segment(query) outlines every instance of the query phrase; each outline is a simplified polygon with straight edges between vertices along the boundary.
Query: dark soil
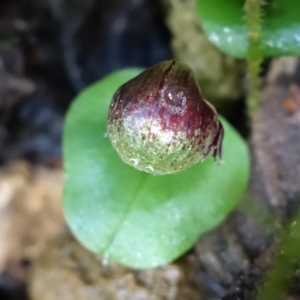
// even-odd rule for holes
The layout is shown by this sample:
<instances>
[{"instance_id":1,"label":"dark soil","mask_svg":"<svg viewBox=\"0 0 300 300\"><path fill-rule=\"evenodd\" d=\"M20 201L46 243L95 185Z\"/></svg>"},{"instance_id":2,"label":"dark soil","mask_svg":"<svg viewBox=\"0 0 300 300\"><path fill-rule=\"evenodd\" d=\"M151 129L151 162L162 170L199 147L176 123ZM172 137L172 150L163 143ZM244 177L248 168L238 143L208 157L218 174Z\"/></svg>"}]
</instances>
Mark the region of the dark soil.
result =
<instances>
[{"instance_id":1,"label":"dark soil","mask_svg":"<svg viewBox=\"0 0 300 300\"><path fill-rule=\"evenodd\" d=\"M21 157L36 162L51 163L61 158L61 135L65 112L77 93L89 84L101 78L114 70L132 66L147 67L171 57L170 35L164 21L164 12L159 2L149 0L137 1L112 0L108 1L87 0L65 1L8 0L0 2L0 164Z\"/></svg>"}]
</instances>

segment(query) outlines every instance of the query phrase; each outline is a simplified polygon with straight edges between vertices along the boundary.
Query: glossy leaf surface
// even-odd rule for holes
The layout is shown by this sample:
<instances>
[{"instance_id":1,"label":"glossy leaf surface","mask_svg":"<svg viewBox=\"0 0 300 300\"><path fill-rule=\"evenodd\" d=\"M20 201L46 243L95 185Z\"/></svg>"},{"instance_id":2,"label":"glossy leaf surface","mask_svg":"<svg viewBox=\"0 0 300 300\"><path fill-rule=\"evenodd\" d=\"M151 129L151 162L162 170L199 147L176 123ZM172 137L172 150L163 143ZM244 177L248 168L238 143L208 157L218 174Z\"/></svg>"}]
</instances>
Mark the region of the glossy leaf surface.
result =
<instances>
[{"instance_id":1,"label":"glossy leaf surface","mask_svg":"<svg viewBox=\"0 0 300 300\"><path fill-rule=\"evenodd\" d=\"M245 13L243 9L245 0L197 0L197 9L201 22L202 27L209 38L215 45L223 51L233 56L240 57L246 57L248 45L247 36L247 27L245 19ZM264 56L296 55L300 53L300 1L296 0L273 0L268 4L263 6L262 41L262 49Z\"/></svg>"},{"instance_id":2,"label":"glossy leaf surface","mask_svg":"<svg viewBox=\"0 0 300 300\"><path fill-rule=\"evenodd\" d=\"M237 132L222 118L225 134L223 158L226 163L216 166L211 157L180 173L164 176L154 176L134 169L124 163L113 149L106 135L106 122L108 107L114 92L120 85L138 74L139 70L129 70L115 72L87 89L78 96L68 113L64 135L64 153L66 176L64 195L64 204L65 216L72 231L81 243L93 252L100 253L107 259L113 259L131 267L142 268L158 266L176 258L191 247L201 235L221 222L240 200L247 186L249 167L247 146Z\"/></svg>"}]
</instances>

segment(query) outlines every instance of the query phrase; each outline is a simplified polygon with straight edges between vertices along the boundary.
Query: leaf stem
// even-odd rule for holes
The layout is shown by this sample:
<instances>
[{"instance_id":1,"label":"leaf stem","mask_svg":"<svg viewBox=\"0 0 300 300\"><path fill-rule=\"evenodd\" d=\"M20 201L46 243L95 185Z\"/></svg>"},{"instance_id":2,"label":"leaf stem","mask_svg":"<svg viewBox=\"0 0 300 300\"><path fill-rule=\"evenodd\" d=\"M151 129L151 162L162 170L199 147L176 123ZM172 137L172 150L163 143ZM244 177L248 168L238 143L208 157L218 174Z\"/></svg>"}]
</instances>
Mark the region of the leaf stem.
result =
<instances>
[{"instance_id":1,"label":"leaf stem","mask_svg":"<svg viewBox=\"0 0 300 300\"><path fill-rule=\"evenodd\" d=\"M267 280L260 292L256 300L263 300L267 299L278 300L282 299L283 295L286 293L296 267L299 266L300 238L300 213L299 208L295 217L285 231L281 241L278 254L274 264L269 271L269 275Z\"/></svg>"},{"instance_id":2,"label":"leaf stem","mask_svg":"<svg viewBox=\"0 0 300 300\"><path fill-rule=\"evenodd\" d=\"M259 103L260 97L260 93L261 81L259 77L261 66L263 59L262 49L261 44L262 31L261 27L262 19L262 7L264 3L264 0L246 0L244 7L246 20L248 27L248 40L249 42L247 58L247 65L249 77L249 88L247 100L247 107L248 115L251 116L257 107Z\"/></svg>"}]
</instances>

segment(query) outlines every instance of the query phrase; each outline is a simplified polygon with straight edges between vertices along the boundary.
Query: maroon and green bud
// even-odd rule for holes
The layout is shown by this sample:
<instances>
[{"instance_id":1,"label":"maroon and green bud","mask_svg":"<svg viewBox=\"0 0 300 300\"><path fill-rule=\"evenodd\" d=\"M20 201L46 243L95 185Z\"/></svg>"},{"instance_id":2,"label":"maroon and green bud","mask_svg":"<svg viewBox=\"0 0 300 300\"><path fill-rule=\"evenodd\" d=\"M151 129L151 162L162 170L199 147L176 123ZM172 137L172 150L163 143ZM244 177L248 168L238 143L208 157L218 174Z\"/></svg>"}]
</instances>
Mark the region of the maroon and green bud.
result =
<instances>
[{"instance_id":1,"label":"maroon and green bud","mask_svg":"<svg viewBox=\"0 0 300 300\"><path fill-rule=\"evenodd\" d=\"M160 63L146 70L120 87L113 97L109 110L107 132L113 146L123 161L139 170L156 175L170 174L184 170L211 154L216 160L221 158L223 131L222 125L213 106L204 99L191 68L179 60L175 59Z\"/></svg>"}]
</instances>

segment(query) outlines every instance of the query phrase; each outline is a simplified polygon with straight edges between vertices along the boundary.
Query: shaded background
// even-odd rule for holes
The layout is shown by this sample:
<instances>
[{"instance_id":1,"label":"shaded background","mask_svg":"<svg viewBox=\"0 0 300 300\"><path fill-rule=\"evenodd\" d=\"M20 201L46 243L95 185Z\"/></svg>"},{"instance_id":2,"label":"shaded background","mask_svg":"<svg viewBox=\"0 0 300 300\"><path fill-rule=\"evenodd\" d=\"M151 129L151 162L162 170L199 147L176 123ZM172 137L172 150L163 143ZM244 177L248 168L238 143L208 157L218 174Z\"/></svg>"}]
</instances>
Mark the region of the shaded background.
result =
<instances>
[{"instance_id":1,"label":"shaded background","mask_svg":"<svg viewBox=\"0 0 300 300\"><path fill-rule=\"evenodd\" d=\"M52 162L61 158L61 135L64 114L75 95L89 84L101 78L112 71L130 66L148 67L163 60L171 58L170 34L164 22L164 11L160 1L142 0L112 0L108 1L94 0L68 0L64 1L54 0L41 1L35 0L1 0L0 5L0 164L21 157L37 162Z\"/></svg>"}]
</instances>

